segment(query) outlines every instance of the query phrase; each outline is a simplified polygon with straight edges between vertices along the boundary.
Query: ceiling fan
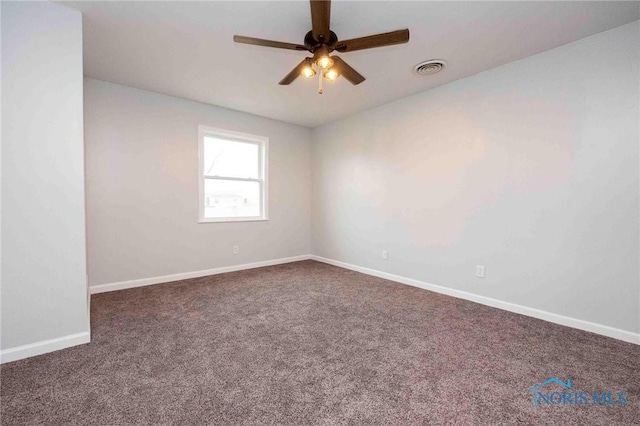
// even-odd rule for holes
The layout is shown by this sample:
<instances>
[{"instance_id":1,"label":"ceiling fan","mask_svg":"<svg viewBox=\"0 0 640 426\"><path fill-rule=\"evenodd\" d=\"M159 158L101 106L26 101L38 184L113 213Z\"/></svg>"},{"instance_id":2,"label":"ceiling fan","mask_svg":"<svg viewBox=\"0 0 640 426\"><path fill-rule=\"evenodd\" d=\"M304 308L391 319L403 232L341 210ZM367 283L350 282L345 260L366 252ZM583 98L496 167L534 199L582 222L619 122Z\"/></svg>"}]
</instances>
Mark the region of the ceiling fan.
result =
<instances>
[{"instance_id":1,"label":"ceiling fan","mask_svg":"<svg viewBox=\"0 0 640 426\"><path fill-rule=\"evenodd\" d=\"M353 51L405 43L409 42L409 29L404 29L375 35L340 41L334 32L330 30L330 0L310 0L311 11L312 29L305 35L303 44L298 44L268 40L236 35L233 42L285 49L311 52L314 57L306 57L278 83L282 85L289 85L300 75L308 79L313 78L319 72L319 94L322 94L322 77L332 82L341 75L350 82L355 85L362 83L366 79L339 57L329 54L334 51L344 53Z\"/></svg>"}]
</instances>

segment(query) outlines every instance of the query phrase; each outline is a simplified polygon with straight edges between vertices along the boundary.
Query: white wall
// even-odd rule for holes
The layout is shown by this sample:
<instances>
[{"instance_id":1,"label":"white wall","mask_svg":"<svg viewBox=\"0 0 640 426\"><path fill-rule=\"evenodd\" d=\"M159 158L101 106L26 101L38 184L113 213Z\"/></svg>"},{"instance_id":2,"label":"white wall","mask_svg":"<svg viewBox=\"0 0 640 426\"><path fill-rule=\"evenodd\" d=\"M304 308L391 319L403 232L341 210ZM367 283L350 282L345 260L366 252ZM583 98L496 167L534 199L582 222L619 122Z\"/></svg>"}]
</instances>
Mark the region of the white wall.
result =
<instances>
[{"instance_id":1,"label":"white wall","mask_svg":"<svg viewBox=\"0 0 640 426\"><path fill-rule=\"evenodd\" d=\"M80 13L55 4L43 2L2 2L2 226L2 284L1 289L2 329L1 348L4 361L88 341L89 335L86 271L84 198L82 35L82 21Z\"/></svg>"},{"instance_id":2,"label":"white wall","mask_svg":"<svg viewBox=\"0 0 640 426\"><path fill-rule=\"evenodd\" d=\"M310 246L310 129L244 113L94 80L85 80L85 129L87 184L88 265L90 286L156 277L309 254ZM261 222L198 223L198 124L269 137L269 220ZM231 248L239 244L240 253L234 256Z\"/></svg>"},{"instance_id":3,"label":"white wall","mask_svg":"<svg viewBox=\"0 0 640 426\"><path fill-rule=\"evenodd\" d=\"M313 193L312 248L316 255L614 328L636 334L640 331L639 230L639 79L639 23L635 22L345 119L313 130ZM486 265L486 279L475 278L475 265ZM381 260L381 250L389 251L389 260Z\"/></svg>"}]
</instances>

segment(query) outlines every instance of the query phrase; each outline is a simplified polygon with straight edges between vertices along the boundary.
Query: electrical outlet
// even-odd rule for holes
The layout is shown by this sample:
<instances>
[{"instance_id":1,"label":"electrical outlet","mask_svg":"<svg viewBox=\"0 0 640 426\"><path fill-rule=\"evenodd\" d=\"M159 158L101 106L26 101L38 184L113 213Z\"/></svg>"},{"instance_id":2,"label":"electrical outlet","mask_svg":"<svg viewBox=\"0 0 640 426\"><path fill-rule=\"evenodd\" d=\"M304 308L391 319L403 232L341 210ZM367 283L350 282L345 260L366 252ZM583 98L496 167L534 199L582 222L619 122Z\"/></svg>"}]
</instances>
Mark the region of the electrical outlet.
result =
<instances>
[{"instance_id":1,"label":"electrical outlet","mask_svg":"<svg viewBox=\"0 0 640 426\"><path fill-rule=\"evenodd\" d=\"M485 266L481 265L477 265L476 268L476 277L483 278L485 277Z\"/></svg>"},{"instance_id":2,"label":"electrical outlet","mask_svg":"<svg viewBox=\"0 0 640 426\"><path fill-rule=\"evenodd\" d=\"M381 255L383 260L387 260L388 258L388 254L387 250L383 250Z\"/></svg>"},{"instance_id":3,"label":"electrical outlet","mask_svg":"<svg viewBox=\"0 0 640 426\"><path fill-rule=\"evenodd\" d=\"M239 247L238 245L234 245L232 249L233 250L233 254L238 254L239 252Z\"/></svg>"}]
</instances>

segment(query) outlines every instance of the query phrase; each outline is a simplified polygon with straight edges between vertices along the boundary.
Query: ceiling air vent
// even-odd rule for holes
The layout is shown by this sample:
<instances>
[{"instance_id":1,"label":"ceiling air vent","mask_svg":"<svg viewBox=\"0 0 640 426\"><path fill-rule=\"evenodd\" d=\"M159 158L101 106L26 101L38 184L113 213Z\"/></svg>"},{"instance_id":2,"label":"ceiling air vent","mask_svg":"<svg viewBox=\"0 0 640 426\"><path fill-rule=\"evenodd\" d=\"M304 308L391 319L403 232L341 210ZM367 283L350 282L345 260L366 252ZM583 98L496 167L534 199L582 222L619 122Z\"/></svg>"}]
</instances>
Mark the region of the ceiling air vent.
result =
<instances>
[{"instance_id":1,"label":"ceiling air vent","mask_svg":"<svg viewBox=\"0 0 640 426\"><path fill-rule=\"evenodd\" d=\"M442 60L431 60L425 61L420 63L414 67L414 71L419 75L424 76L431 75L435 74L439 72L446 66L446 62Z\"/></svg>"}]
</instances>

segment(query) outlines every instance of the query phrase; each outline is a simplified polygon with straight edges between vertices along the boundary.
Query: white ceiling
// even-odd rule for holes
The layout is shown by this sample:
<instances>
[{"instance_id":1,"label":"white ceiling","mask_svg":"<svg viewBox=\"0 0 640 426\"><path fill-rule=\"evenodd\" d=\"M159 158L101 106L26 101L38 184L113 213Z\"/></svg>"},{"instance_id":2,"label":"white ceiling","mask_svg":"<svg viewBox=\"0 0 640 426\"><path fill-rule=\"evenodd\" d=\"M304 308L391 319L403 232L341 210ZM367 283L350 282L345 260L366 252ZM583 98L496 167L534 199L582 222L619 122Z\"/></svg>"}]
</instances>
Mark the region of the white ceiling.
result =
<instances>
[{"instance_id":1,"label":"white ceiling","mask_svg":"<svg viewBox=\"0 0 640 426\"><path fill-rule=\"evenodd\" d=\"M307 1L212 2L88 2L62 2L82 12L84 17L84 72L88 77L234 109L310 127L316 126L510 62L640 19L640 2L440 2L336 1L332 3L331 28L342 40L409 27L411 41L407 44L341 54L342 58L368 79L355 87L342 78L325 86L325 94L317 95L317 80L309 81L300 78L288 87L277 84L306 54L301 52L238 44L231 41L234 34L298 43L311 28L309 5ZM412 70L417 63L429 59L445 59L449 65L442 73L428 77L417 76Z\"/></svg>"}]
</instances>

